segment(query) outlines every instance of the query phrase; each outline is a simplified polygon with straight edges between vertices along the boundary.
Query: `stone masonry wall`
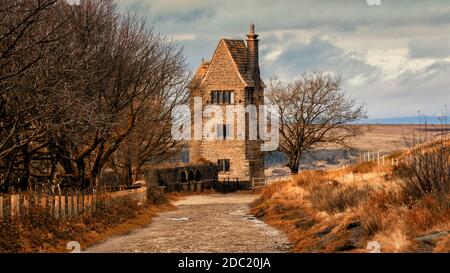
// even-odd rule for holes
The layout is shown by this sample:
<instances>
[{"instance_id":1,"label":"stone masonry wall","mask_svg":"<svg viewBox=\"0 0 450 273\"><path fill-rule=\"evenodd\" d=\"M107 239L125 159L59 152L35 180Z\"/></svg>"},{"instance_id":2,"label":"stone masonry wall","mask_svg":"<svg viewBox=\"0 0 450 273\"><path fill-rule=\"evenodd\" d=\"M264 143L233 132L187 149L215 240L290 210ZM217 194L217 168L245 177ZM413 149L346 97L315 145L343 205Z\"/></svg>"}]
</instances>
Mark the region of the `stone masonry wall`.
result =
<instances>
[{"instance_id":1,"label":"stone masonry wall","mask_svg":"<svg viewBox=\"0 0 450 273\"><path fill-rule=\"evenodd\" d=\"M219 180L228 179L233 180L237 179L247 181L252 177L264 177L264 167L263 156L259 148L260 141L232 140L205 140L201 141L191 141L190 150L190 161L193 162L201 158L208 160L215 163L220 159L230 159L230 172L219 172ZM225 90L234 91L234 105L241 105L245 107L245 91L246 85L241 79L230 55L227 50L225 44L222 40L218 46L216 53L210 64L209 71L206 75L203 83L200 88L191 88L190 93L190 99L191 111L193 108L193 100L194 96L201 96L203 107L211 103L211 91L220 90ZM224 119L222 123L226 123L225 112L225 105L221 105L224 115ZM236 125L234 128L234 135L236 138L237 130ZM207 119L203 117L203 125L206 123Z\"/></svg>"}]
</instances>

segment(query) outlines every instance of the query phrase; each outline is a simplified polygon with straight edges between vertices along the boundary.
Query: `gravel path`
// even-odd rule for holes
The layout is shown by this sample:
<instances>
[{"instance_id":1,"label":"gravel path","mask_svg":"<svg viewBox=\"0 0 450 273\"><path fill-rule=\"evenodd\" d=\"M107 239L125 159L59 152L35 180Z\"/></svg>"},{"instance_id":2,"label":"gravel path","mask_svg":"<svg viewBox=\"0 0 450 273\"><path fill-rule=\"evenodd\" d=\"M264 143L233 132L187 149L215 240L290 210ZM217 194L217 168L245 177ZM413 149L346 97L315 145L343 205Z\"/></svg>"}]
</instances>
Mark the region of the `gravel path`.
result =
<instances>
[{"instance_id":1,"label":"gravel path","mask_svg":"<svg viewBox=\"0 0 450 273\"><path fill-rule=\"evenodd\" d=\"M229 194L194 195L186 197L174 203L176 210L162 213L155 217L149 225L125 235L111 238L87 249L86 252L282 252L287 251L289 244L286 236L282 233L249 215L249 204L259 196L255 194L234 193Z\"/></svg>"}]
</instances>

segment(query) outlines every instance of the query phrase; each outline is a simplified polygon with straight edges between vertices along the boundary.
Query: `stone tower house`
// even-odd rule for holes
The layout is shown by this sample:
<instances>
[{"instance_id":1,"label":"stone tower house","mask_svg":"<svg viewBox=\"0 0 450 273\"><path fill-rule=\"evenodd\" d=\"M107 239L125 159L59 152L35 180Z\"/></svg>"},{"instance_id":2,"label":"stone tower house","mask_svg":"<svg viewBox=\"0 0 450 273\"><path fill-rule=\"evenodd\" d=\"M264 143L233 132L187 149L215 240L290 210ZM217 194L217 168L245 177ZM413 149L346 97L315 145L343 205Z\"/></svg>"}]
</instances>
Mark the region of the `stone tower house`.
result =
<instances>
[{"instance_id":1,"label":"stone tower house","mask_svg":"<svg viewBox=\"0 0 450 273\"><path fill-rule=\"evenodd\" d=\"M254 27L252 23L246 40L221 39L210 61L203 61L197 70L189 86L190 104L193 120L194 118L194 97L200 97L203 107L212 104L220 106L224 112L223 122L217 122L215 133L222 135L224 139L210 140L203 135L199 138L191 140L189 152L190 162L196 162L200 160L205 160L219 164L219 180L232 180L249 181L253 178L264 178L264 156L260 146L262 142L258 140L240 139L235 138L227 139L227 135L231 131L237 137L236 124L226 124L225 109L226 105L241 105L245 107L251 104L257 107L264 102L264 84L260 77L258 47L258 36L254 31ZM248 128L248 113L245 117L245 128ZM202 119L204 125L207 120L203 114ZM194 135L195 126L192 126L192 135ZM246 129L246 136L248 136L248 129ZM237 116L232 119L236 122Z\"/></svg>"}]
</instances>

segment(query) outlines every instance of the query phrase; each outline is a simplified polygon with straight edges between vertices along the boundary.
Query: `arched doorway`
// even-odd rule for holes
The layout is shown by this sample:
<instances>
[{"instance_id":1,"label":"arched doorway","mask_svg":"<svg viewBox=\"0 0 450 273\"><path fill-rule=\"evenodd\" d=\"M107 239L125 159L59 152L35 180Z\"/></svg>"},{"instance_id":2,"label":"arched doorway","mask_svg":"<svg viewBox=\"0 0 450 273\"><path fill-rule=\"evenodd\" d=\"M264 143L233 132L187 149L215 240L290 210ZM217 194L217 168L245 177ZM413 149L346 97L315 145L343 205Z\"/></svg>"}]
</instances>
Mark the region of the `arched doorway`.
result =
<instances>
[{"instance_id":1,"label":"arched doorway","mask_svg":"<svg viewBox=\"0 0 450 273\"><path fill-rule=\"evenodd\" d=\"M194 179L194 174L192 170L190 170L188 174L188 181L193 181Z\"/></svg>"},{"instance_id":2,"label":"arched doorway","mask_svg":"<svg viewBox=\"0 0 450 273\"><path fill-rule=\"evenodd\" d=\"M188 176L186 172L187 171L181 171L180 174L180 182L184 183L187 182L188 178Z\"/></svg>"},{"instance_id":3,"label":"arched doorway","mask_svg":"<svg viewBox=\"0 0 450 273\"><path fill-rule=\"evenodd\" d=\"M195 181L200 181L201 179L201 175L199 170L196 170L195 175Z\"/></svg>"}]
</instances>

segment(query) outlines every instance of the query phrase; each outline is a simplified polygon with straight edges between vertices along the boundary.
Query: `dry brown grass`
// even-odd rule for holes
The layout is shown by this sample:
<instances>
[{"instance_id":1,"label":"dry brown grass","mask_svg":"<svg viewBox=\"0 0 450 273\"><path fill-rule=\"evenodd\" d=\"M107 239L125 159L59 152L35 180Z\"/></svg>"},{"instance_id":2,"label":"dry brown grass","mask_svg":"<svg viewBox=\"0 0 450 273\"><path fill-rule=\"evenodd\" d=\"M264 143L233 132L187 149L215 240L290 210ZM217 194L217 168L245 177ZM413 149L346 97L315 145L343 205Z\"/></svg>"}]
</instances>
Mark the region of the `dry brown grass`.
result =
<instances>
[{"instance_id":1,"label":"dry brown grass","mask_svg":"<svg viewBox=\"0 0 450 273\"><path fill-rule=\"evenodd\" d=\"M352 185L345 186L337 184L338 185L328 184L319 184L311 187L310 194L307 198L311 201L313 207L319 210L328 212L329 213L335 213L344 212L346 209L355 207L363 202L366 202L368 198L372 192L372 188L369 186L365 186L361 189L356 186Z\"/></svg>"},{"instance_id":2,"label":"dry brown grass","mask_svg":"<svg viewBox=\"0 0 450 273\"><path fill-rule=\"evenodd\" d=\"M158 204L152 203L148 203L144 206L138 206L138 202L126 197L122 197L109 202L108 206L103 202L97 202L95 212L91 215L80 215L80 217L72 219L66 219L56 218L46 210L39 207L34 209L25 214L21 214L20 219L11 219L0 222L0 252L67 252L66 245L69 241L76 241L80 243L83 248L108 237L112 235L123 233L149 223L151 219L158 211L172 209L171 205L158 199Z\"/></svg>"},{"instance_id":3,"label":"dry brown grass","mask_svg":"<svg viewBox=\"0 0 450 273\"><path fill-rule=\"evenodd\" d=\"M382 252L412 252L419 251L450 252L450 235L437 238L431 243L421 244L417 238L437 232L450 231L450 194L445 191L438 194L434 191L424 194L411 196L410 191L405 189L405 181L392 174L393 170L391 166L379 168L376 163L367 163L348 167L344 169L328 171L305 171L292 178L292 182L274 183L262 192L262 197L253 204L253 213L267 222L286 232L294 246L291 250L299 252L338 252L342 251L367 252L367 241L380 241ZM400 158L402 154L396 154L391 157ZM344 177L352 176L351 182Z\"/></svg>"},{"instance_id":4,"label":"dry brown grass","mask_svg":"<svg viewBox=\"0 0 450 273\"><path fill-rule=\"evenodd\" d=\"M414 235L418 235L429 230L433 230L436 226L438 229L440 225L450 228L450 196L443 198L439 196L428 195L421 200L412 207L406 214L405 221L407 226L407 230L409 234Z\"/></svg>"},{"instance_id":5,"label":"dry brown grass","mask_svg":"<svg viewBox=\"0 0 450 273\"><path fill-rule=\"evenodd\" d=\"M401 199L398 192L394 190L380 190L378 191L374 191L366 203L362 204L358 209L358 216L361 222L362 226L364 230L368 236L373 236L380 232L384 230L396 222L396 208L402 204Z\"/></svg>"},{"instance_id":6,"label":"dry brown grass","mask_svg":"<svg viewBox=\"0 0 450 273\"><path fill-rule=\"evenodd\" d=\"M367 173L372 172L374 171L376 167L376 163L372 161L368 161L370 162L365 162L357 164L354 165L350 167L351 172L354 174L363 174Z\"/></svg>"}]
</instances>

